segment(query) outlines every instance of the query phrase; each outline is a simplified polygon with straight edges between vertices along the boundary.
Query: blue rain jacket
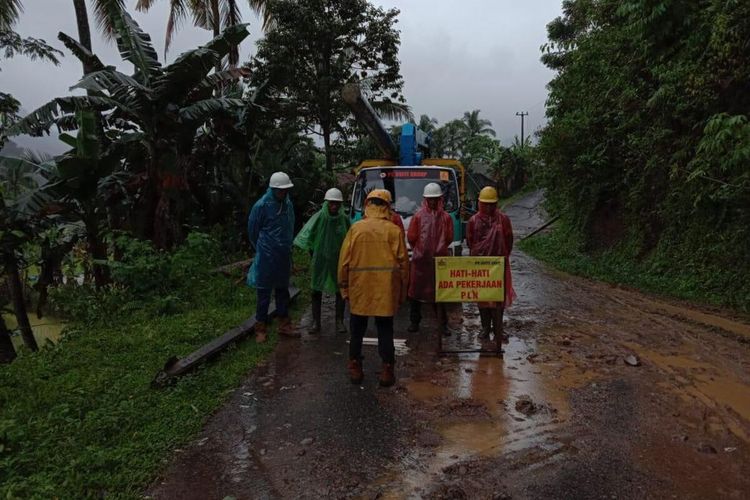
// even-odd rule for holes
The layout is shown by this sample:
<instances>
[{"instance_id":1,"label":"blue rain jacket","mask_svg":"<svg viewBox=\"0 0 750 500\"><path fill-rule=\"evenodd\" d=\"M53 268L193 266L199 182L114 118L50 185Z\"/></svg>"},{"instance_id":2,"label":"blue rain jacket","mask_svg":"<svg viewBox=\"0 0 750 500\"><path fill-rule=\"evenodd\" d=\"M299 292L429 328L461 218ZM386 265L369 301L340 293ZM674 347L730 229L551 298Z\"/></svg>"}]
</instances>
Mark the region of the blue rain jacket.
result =
<instances>
[{"instance_id":1,"label":"blue rain jacket","mask_svg":"<svg viewBox=\"0 0 750 500\"><path fill-rule=\"evenodd\" d=\"M247 285L254 288L270 289L275 288L285 288L289 286L292 262L292 248L295 219L293 205L288 195L283 202L279 202L275 197L270 187L265 195L255 203L249 216L248 223L248 233L250 242L256 250L256 254L247 276Z\"/></svg>"}]
</instances>

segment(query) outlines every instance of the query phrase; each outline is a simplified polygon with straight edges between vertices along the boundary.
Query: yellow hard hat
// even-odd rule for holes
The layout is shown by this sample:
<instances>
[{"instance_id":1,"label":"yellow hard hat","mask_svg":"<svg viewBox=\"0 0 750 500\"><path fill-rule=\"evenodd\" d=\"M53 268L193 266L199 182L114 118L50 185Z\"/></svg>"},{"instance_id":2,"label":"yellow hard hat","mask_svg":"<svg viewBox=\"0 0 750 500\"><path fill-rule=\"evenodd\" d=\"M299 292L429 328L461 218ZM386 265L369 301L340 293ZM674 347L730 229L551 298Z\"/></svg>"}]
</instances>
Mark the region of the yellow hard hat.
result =
<instances>
[{"instance_id":1,"label":"yellow hard hat","mask_svg":"<svg viewBox=\"0 0 750 500\"><path fill-rule=\"evenodd\" d=\"M497 191L494 187L488 186L481 189L479 196L479 201L486 203L497 203L499 198Z\"/></svg>"},{"instance_id":2,"label":"yellow hard hat","mask_svg":"<svg viewBox=\"0 0 750 500\"><path fill-rule=\"evenodd\" d=\"M392 198L390 192L385 189L375 189L368 194L367 199L368 200L375 198L379 199L385 202L390 204L392 202Z\"/></svg>"}]
</instances>

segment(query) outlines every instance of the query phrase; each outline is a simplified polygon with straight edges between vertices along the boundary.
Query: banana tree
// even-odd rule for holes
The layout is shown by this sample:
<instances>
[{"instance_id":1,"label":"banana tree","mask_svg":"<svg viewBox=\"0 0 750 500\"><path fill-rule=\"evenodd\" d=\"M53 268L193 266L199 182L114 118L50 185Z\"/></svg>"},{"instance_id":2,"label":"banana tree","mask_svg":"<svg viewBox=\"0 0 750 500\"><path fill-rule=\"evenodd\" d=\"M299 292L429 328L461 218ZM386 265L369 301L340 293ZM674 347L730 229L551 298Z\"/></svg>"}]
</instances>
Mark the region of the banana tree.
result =
<instances>
[{"instance_id":1,"label":"banana tree","mask_svg":"<svg viewBox=\"0 0 750 500\"><path fill-rule=\"evenodd\" d=\"M49 287L53 285L63 283L62 268L65 257L69 255L77 243L85 238L85 227L78 221L71 223L66 222L53 225L38 236L40 252L39 259L37 263L39 268L39 276L34 286L38 294L36 310L37 318L41 319L44 315L44 310L47 304Z\"/></svg>"},{"instance_id":2,"label":"banana tree","mask_svg":"<svg viewBox=\"0 0 750 500\"><path fill-rule=\"evenodd\" d=\"M211 73L215 65L249 34L245 25L232 26L204 46L184 53L170 65L162 66L148 36L125 11L112 4L108 13L114 26L118 48L122 58L134 66L134 75L126 75L109 66L72 38L62 33L58 37L73 54L95 69L71 89L85 89L91 95L56 98L20 120L9 130L11 134L42 134L55 125L61 130L72 130L78 127L76 113L87 110L100 112L106 128L105 133L125 155L136 150L142 153L146 160L145 168L140 173L144 181L137 197L146 216L145 236L150 237L161 248L169 247L182 239L182 220L188 189L186 176L197 130L219 113L244 107L244 100L211 96L218 83L235 81L245 74L244 70L234 69Z\"/></svg>"},{"instance_id":3,"label":"banana tree","mask_svg":"<svg viewBox=\"0 0 750 500\"><path fill-rule=\"evenodd\" d=\"M47 194L38 190L30 190L13 199L5 197L6 188L0 175L0 267L5 275L8 291L23 341L30 350L37 351L38 347L28 317L24 289L20 275L20 271L24 262L22 249L24 245L33 239L39 228L39 215L51 199ZM0 163L0 173L4 170Z\"/></svg>"},{"instance_id":4,"label":"banana tree","mask_svg":"<svg viewBox=\"0 0 750 500\"><path fill-rule=\"evenodd\" d=\"M89 253L93 261L93 274L96 287L100 288L109 281L107 248L103 237L106 227L108 208L116 197L124 196L126 191L126 183L130 177L129 173L122 170L121 152L116 142L108 142L104 148L101 140L97 136L97 117L93 112L86 111L77 113L79 128L76 138L63 133L60 138L74 148L57 158L53 162L40 165L39 170L47 178L47 184L43 187L56 199L58 215L78 222L83 225Z\"/></svg>"}]
</instances>

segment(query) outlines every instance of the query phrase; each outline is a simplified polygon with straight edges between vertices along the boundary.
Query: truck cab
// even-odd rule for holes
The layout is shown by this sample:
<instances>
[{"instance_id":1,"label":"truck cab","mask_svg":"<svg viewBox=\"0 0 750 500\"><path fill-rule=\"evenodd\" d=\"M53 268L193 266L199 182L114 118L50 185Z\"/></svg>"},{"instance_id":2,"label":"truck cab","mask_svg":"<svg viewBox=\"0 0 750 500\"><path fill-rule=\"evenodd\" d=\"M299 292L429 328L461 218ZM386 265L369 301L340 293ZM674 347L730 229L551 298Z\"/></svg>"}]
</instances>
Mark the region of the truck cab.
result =
<instances>
[{"instance_id":1,"label":"truck cab","mask_svg":"<svg viewBox=\"0 0 750 500\"><path fill-rule=\"evenodd\" d=\"M422 205L424 187L428 184L433 182L439 184L443 191L444 208L452 218L454 226L454 241L451 246L456 251L460 251L463 235L461 219L461 199L458 179L453 168L428 165L418 166L378 166L361 168L358 172L354 185L351 198L351 216L354 223L363 217L364 202L368 193L374 189L387 189L391 194L393 200L392 209L400 215L407 230L412 217Z\"/></svg>"}]
</instances>

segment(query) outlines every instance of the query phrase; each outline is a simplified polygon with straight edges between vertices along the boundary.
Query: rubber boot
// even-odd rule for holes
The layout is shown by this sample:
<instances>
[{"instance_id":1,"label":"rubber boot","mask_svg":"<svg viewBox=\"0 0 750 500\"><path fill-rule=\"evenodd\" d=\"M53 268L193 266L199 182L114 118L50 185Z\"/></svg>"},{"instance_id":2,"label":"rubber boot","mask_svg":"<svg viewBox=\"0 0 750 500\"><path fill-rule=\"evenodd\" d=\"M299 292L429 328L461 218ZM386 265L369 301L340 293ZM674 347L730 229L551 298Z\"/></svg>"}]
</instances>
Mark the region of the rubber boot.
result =
<instances>
[{"instance_id":1,"label":"rubber boot","mask_svg":"<svg viewBox=\"0 0 750 500\"><path fill-rule=\"evenodd\" d=\"M489 309L481 308L479 310L482 331L479 335L479 339L489 339L491 330L491 312Z\"/></svg>"},{"instance_id":2,"label":"rubber boot","mask_svg":"<svg viewBox=\"0 0 750 500\"><path fill-rule=\"evenodd\" d=\"M348 364L348 368L349 376L351 383L356 384L360 384L362 381L364 376L363 371L362 364L361 360L354 359L350 359Z\"/></svg>"},{"instance_id":3,"label":"rubber boot","mask_svg":"<svg viewBox=\"0 0 750 500\"><path fill-rule=\"evenodd\" d=\"M379 385L382 387L389 387L395 384L396 378L395 380L394 365L391 363L383 363L382 368L379 379Z\"/></svg>"},{"instance_id":4,"label":"rubber boot","mask_svg":"<svg viewBox=\"0 0 750 500\"><path fill-rule=\"evenodd\" d=\"M309 333L313 335L319 335L321 331L321 319L322 299L322 295L317 294L313 294L311 308L312 306L312 324Z\"/></svg>"},{"instance_id":5,"label":"rubber boot","mask_svg":"<svg viewBox=\"0 0 750 500\"><path fill-rule=\"evenodd\" d=\"M421 317L421 304L413 299L410 299L410 323L407 329L407 331L411 333L415 333L419 331L420 327Z\"/></svg>"},{"instance_id":6,"label":"rubber boot","mask_svg":"<svg viewBox=\"0 0 750 500\"><path fill-rule=\"evenodd\" d=\"M502 320L503 310L497 307L489 310L492 320L493 331L497 348L496 349L499 355L503 353L502 343L503 345L503 327Z\"/></svg>"},{"instance_id":7,"label":"rubber boot","mask_svg":"<svg viewBox=\"0 0 750 500\"><path fill-rule=\"evenodd\" d=\"M280 317L279 322L278 330L279 335L292 338L296 338L300 336L299 332L297 332L289 317Z\"/></svg>"},{"instance_id":8,"label":"rubber boot","mask_svg":"<svg viewBox=\"0 0 750 500\"><path fill-rule=\"evenodd\" d=\"M254 328L256 337L256 343L260 344L267 342L267 324L263 322L257 322Z\"/></svg>"},{"instance_id":9,"label":"rubber boot","mask_svg":"<svg viewBox=\"0 0 750 500\"><path fill-rule=\"evenodd\" d=\"M451 332L448 326L448 321L447 312L443 304L435 304L435 309L438 325L439 334L446 337L451 336Z\"/></svg>"},{"instance_id":10,"label":"rubber boot","mask_svg":"<svg viewBox=\"0 0 750 500\"><path fill-rule=\"evenodd\" d=\"M348 333L344 322L345 302L341 296L337 294L336 297L335 307L336 325L336 329L337 333Z\"/></svg>"}]
</instances>

